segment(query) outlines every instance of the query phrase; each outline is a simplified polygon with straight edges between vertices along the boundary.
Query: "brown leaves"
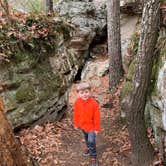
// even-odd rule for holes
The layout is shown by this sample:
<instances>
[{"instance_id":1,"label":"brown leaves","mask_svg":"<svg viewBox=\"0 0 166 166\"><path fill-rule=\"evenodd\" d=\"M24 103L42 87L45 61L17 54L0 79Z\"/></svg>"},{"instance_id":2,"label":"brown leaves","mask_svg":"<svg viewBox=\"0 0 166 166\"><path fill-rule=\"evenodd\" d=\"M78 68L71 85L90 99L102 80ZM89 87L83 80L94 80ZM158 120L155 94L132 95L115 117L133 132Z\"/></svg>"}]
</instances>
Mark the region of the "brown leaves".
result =
<instances>
[{"instance_id":1,"label":"brown leaves","mask_svg":"<svg viewBox=\"0 0 166 166\"><path fill-rule=\"evenodd\" d=\"M43 126L36 125L33 129L22 130L20 133L20 137L22 144L26 145L26 146L28 149L35 157L41 164L52 162L53 157L54 153L58 152L59 148L59 146L61 143L60 138L61 136L60 131L57 130L53 124L48 123ZM58 160L54 159L54 163L58 162L56 161Z\"/></svg>"},{"instance_id":2,"label":"brown leaves","mask_svg":"<svg viewBox=\"0 0 166 166\"><path fill-rule=\"evenodd\" d=\"M21 142L26 146L33 155L37 159L41 166L50 165L65 166L69 165L76 166L74 165L87 166L89 163L89 159L82 157L82 153L84 145L83 138L81 132L77 131L72 128L72 105L77 95L75 91L75 84L71 89L70 95L69 107L66 111L65 117L61 122L53 123L48 123L42 126L37 125L32 129L21 130L20 134ZM112 102L112 108L101 108L101 123L102 129L99 133L97 137L97 143L98 157L99 163L103 166L132 166L130 161L131 155L131 146L128 133L126 124L124 124L120 121L119 114L119 97L121 85L112 95L108 91L108 75L101 78L102 83L102 87L100 87L93 89L96 97L100 96L101 98L100 104L101 106L107 103ZM161 166L161 158L157 154L153 166ZM149 137L153 137L152 129L148 129Z\"/></svg>"},{"instance_id":3,"label":"brown leaves","mask_svg":"<svg viewBox=\"0 0 166 166\"><path fill-rule=\"evenodd\" d=\"M41 51L47 49L53 49L55 46L56 39L58 32L55 32L55 28L53 28L57 25L53 19L50 19L43 15L33 16L27 15L17 11L13 12L11 12L10 16L12 20L12 24L9 24L8 19L1 11L0 14L3 17L0 17L0 53L10 56L11 54L23 49L31 49L36 50L40 55L39 50ZM46 49L40 49L41 47ZM62 23L63 25L63 20Z\"/></svg>"}]
</instances>

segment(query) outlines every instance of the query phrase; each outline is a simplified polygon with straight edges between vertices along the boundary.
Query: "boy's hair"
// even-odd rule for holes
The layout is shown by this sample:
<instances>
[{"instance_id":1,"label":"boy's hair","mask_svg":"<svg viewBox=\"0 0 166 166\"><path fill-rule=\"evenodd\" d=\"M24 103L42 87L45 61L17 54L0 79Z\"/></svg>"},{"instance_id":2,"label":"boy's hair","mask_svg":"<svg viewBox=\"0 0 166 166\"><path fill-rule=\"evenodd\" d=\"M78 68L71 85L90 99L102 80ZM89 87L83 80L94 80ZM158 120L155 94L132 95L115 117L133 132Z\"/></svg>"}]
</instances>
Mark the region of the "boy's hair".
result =
<instances>
[{"instance_id":1,"label":"boy's hair","mask_svg":"<svg viewBox=\"0 0 166 166\"><path fill-rule=\"evenodd\" d=\"M90 91L91 87L89 83L90 82L85 81L81 81L81 82L77 84L76 88L77 92L81 90L84 90L89 89Z\"/></svg>"}]
</instances>

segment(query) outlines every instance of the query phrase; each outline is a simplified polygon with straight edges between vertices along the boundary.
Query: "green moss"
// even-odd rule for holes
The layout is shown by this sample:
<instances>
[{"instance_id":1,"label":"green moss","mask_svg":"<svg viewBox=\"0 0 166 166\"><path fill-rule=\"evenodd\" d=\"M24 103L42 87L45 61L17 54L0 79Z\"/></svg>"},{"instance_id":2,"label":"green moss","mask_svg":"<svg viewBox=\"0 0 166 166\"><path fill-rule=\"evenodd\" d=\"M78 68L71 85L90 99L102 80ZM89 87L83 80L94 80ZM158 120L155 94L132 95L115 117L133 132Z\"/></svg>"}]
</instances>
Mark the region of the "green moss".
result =
<instances>
[{"instance_id":1,"label":"green moss","mask_svg":"<svg viewBox=\"0 0 166 166\"><path fill-rule=\"evenodd\" d=\"M28 85L27 86L21 87L20 87L16 93L15 97L17 102L22 103L22 102L26 102L34 99L36 95L35 94L35 90L32 86Z\"/></svg>"},{"instance_id":2,"label":"green moss","mask_svg":"<svg viewBox=\"0 0 166 166\"><path fill-rule=\"evenodd\" d=\"M131 38L129 46L128 47L128 51L127 49L128 53L128 56L124 56L124 64L127 69L128 69L130 65L135 58L137 54L138 49L139 35L138 33L134 33Z\"/></svg>"},{"instance_id":3,"label":"green moss","mask_svg":"<svg viewBox=\"0 0 166 166\"><path fill-rule=\"evenodd\" d=\"M119 125L120 123L122 127L123 126L127 124L127 119L123 117L124 118L120 117L119 121Z\"/></svg>"},{"instance_id":4,"label":"green moss","mask_svg":"<svg viewBox=\"0 0 166 166\"><path fill-rule=\"evenodd\" d=\"M160 39L158 42L157 46L157 50L155 52L155 56L154 54L155 59L153 60L153 64L151 76L151 80L150 85L148 91L148 101L145 108L145 118L146 126L148 127L152 127L153 125L153 129L154 131L156 144L159 144L160 140L162 124L162 119L161 110L157 109L157 104L155 108L154 104L155 106L155 102L153 102L153 106L151 102L151 101L158 101L159 99L159 97L157 85L157 81L159 73L159 70L162 68L163 64L163 59L165 59L166 51L166 47L165 45L166 39Z\"/></svg>"},{"instance_id":5,"label":"green moss","mask_svg":"<svg viewBox=\"0 0 166 166\"><path fill-rule=\"evenodd\" d=\"M155 59L154 63L153 64L151 78L150 86L148 91L149 95L150 97L150 95L155 96L158 94L157 86L156 86L158 74L159 70L162 65L162 60L160 56L158 57L160 58Z\"/></svg>"},{"instance_id":6,"label":"green moss","mask_svg":"<svg viewBox=\"0 0 166 166\"><path fill-rule=\"evenodd\" d=\"M31 101L27 103L25 103L24 108L26 110L33 110L34 109L35 101Z\"/></svg>"},{"instance_id":7,"label":"green moss","mask_svg":"<svg viewBox=\"0 0 166 166\"><path fill-rule=\"evenodd\" d=\"M25 66L28 67L26 66L31 66L31 64L37 63L37 59L38 59L35 53L30 52L26 51L27 50L22 51L18 49L18 50L11 55L10 58L11 62L16 64L17 68L24 68Z\"/></svg>"},{"instance_id":8,"label":"green moss","mask_svg":"<svg viewBox=\"0 0 166 166\"><path fill-rule=\"evenodd\" d=\"M131 55L135 57L137 53L138 50L139 38L140 37L139 32L138 34L137 32L133 34L131 40L129 48L129 52L130 50L131 52L130 51Z\"/></svg>"},{"instance_id":9,"label":"green moss","mask_svg":"<svg viewBox=\"0 0 166 166\"><path fill-rule=\"evenodd\" d=\"M151 77L151 81L149 91L148 90L149 95L156 96L158 95L157 84L156 86L157 81L157 77L158 77L159 70L163 65L163 59L165 59L166 53L166 48L165 44L166 42L166 38L163 38L159 40L158 45L158 49L161 51L156 51L155 56L156 57L153 62L152 72Z\"/></svg>"},{"instance_id":10,"label":"green moss","mask_svg":"<svg viewBox=\"0 0 166 166\"><path fill-rule=\"evenodd\" d=\"M30 15L23 22L18 19L17 20L12 26L8 25L7 24L5 29L5 24L2 28L2 32L0 32L0 36L3 40L0 40L0 52L1 52L9 57L8 59L11 60L15 59L17 61L21 61L25 58L23 53L21 52L28 52L34 56L39 58L44 55L44 56L48 55L46 53L54 52L58 47L60 42L61 43L62 43L70 38L73 28L70 24L64 21L58 17L57 18L47 17L44 15ZM20 32L22 34L18 36L14 33L16 32ZM9 33L12 35L5 35ZM30 32L34 32L33 34Z\"/></svg>"},{"instance_id":11,"label":"green moss","mask_svg":"<svg viewBox=\"0 0 166 166\"><path fill-rule=\"evenodd\" d=\"M147 102L145 108L144 116L145 114L144 118L145 116L145 122L146 128L151 127L152 127L151 120L150 112L151 106L150 102Z\"/></svg>"},{"instance_id":12,"label":"green moss","mask_svg":"<svg viewBox=\"0 0 166 166\"><path fill-rule=\"evenodd\" d=\"M132 88L132 86L131 82L127 81L126 81L123 86L121 92L120 97L120 101L121 101L128 95Z\"/></svg>"},{"instance_id":13,"label":"green moss","mask_svg":"<svg viewBox=\"0 0 166 166\"><path fill-rule=\"evenodd\" d=\"M37 81L38 79L39 85L38 94L37 94L39 101L42 101L47 99L55 93L59 93L60 89L62 86L62 79L57 72L56 74L55 74L51 72L52 70L50 65L48 61L49 60L44 60L44 61L37 65L35 70L34 73L36 76Z\"/></svg>"},{"instance_id":14,"label":"green moss","mask_svg":"<svg viewBox=\"0 0 166 166\"><path fill-rule=\"evenodd\" d=\"M136 61L135 58L131 63L128 70L127 77L126 75L127 80L131 81L134 74Z\"/></svg>"},{"instance_id":15,"label":"green moss","mask_svg":"<svg viewBox=\"0 0 166 166\"><path fill-rule=\"evenodd\" d=\"M27 57L27 53L23 53L23 52L18 50L18 51L11 55L11 60L16 61L14 62L19 62L24 61Z\"/></svg>"}]
</instances>

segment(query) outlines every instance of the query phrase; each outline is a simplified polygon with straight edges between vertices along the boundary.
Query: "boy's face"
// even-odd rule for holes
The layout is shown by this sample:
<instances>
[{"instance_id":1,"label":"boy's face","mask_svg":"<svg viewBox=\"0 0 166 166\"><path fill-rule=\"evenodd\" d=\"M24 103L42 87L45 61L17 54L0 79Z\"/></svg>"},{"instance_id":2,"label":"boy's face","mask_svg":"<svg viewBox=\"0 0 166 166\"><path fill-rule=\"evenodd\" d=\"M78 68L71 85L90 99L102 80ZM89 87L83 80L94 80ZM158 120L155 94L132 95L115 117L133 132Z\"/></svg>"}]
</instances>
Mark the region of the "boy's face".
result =
<instances>
[{"instance_id":1,"label":"boy's face","mask_svg":"<svg viewBox=\"0 0 166 166\"><path fill-rule=\"evenodd\" d=\"M84 100L86 100L90 97L91 93L89 89L84 89L86 90L80 90L78 93L80 97Z\"/></svg>"}]
</instances>

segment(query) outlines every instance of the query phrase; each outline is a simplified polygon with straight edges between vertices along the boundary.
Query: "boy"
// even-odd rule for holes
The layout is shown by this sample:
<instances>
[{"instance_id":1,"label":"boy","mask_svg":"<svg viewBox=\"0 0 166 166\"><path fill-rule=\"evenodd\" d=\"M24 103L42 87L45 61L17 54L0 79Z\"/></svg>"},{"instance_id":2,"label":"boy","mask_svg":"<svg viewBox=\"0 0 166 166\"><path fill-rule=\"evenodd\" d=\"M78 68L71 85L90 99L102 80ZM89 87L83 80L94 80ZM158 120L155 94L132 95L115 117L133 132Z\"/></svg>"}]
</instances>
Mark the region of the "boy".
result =
<instances>
[{"instance_id":1,"label":"boy","mask_svg":"<svg viewBox=\"0 0 166 166\"><path fill-rule=\"evenodd\" d=\"M97 155L96 150L96 136L98 133L100 129L100 118L99 105L91 96L91 88L88 82L82 82L77 85L77 91L79 96L80 97L76 99L74 106L74 123L75 129L79 129L78 128L82 129L84 135L87 148L84 154L84 156L90 156L91 158L91 166L98 166L97 160L96 159Z\"/></svg>"}]
</instances>

